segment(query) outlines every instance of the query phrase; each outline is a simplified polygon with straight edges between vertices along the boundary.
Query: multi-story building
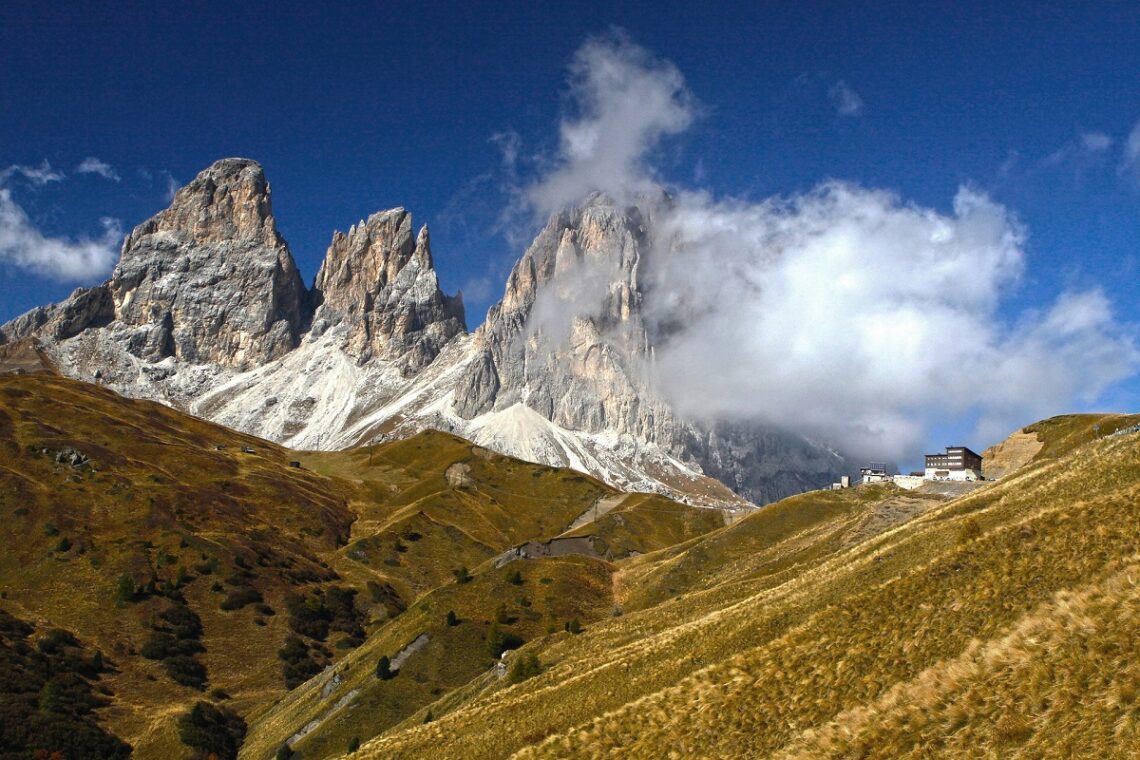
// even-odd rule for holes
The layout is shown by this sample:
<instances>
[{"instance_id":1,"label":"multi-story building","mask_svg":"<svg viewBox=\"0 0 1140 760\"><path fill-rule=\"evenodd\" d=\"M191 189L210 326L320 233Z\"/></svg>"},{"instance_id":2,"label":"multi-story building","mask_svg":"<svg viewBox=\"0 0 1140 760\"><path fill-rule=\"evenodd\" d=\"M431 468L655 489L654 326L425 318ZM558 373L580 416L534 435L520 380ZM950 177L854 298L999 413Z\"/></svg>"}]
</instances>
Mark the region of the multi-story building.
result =
<instances>
[{"instance_id":1,"label":"multi-story building","mask_svg":"<svg viewBox=\"0 0 1140 760\"><path fill-rule=\"evenodd\" d=\"M981 456L964 446L947 447L945 454L925 454L925 464L924 479L931 480L975 481L983 479Z\"/></svg>"}]
</instances>

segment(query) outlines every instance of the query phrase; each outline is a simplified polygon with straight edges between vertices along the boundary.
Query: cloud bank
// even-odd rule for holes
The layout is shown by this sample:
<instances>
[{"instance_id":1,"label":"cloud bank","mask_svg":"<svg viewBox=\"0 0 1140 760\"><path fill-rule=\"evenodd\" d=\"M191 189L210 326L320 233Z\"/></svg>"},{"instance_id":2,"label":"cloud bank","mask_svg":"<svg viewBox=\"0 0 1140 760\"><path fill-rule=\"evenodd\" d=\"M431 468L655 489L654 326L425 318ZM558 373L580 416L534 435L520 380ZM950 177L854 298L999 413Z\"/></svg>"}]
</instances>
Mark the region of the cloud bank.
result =
<instances>
[{"instance_id":1,"label":"cloud bank","mask_svg":"<svg viewBox=\"0 0 1140 760\"><path fill-rule=\"evenodd\" d=\"M104 232L97 238L82 237L75 240L44 235L32 222L23 208L14 199L10 188L4 186L11 177L22 176L36 186L63 179L63 175L52 171L46 160L39 168L13 166L0 172L0 264L16 267L39 276L67 282L87 281L105 274L113 267L118 255L118 246L122 238L122 231L117 220L106 218L100 219Z\"/></svg>"},{"instance_id":2,"label":"cloud bank","mask_svg":"<svg viewBox=\"0 0 1140 760\"><path fill-rule=\"evenodd\" d=\"M656 375L659 388L685 417L712 420L750 421L793 429L823 438L854 454L890 458L913 454L933 425L976 420L976 441L993 441L1022 423L1091 403L1108 387L1138 371L1140 356L1132 329L1120 323L1100 290L1066 292L1045 307L1009 318L1001 307L1029 264L1025 247L1027 233L1012 213L980 192L963 186L955 195L951 214L920 207L891 193L829 180L807 193L758 201L720 198L700 188L669 187L671 199L653 208L652 242L642 273L645 321L656 346ZM588 192L600 190L623 202L632 201L659 187L658 174L647 158L663 136L684 131L695 120L695 102L677 69L618 35L587 42L575 57L570 78L572 113L562 121L560 149L549 170L527 189L526 197L536 210L546 212L581 201ZM862 107L840 93L835 103L841 112ZM1084 141L1088 150L1108 149L1099 136ZM584 272L573 273L578 282L593 282Z\"/></svg>"}]
</instances>

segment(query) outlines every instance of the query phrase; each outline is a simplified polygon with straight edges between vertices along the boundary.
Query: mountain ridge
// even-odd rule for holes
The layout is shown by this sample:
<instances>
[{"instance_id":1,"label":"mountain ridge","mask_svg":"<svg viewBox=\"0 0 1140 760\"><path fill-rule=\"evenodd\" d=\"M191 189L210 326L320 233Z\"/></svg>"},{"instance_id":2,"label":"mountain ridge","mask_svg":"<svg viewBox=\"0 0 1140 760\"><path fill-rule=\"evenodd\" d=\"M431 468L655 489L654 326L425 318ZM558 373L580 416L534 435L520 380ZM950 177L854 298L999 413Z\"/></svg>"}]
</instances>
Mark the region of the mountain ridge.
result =
<instances>
[{"instance_id":1,"label":"mountain ridge","mask_svg":"<svg viewBox=\"0 0 1140 760\"><path fill-rule=\"evenodd\" d=\"M344 232L336 232L311 288L305 287L272 215L271 188L259 163L248 159L221 159L177 192L171 206L138 226L125 240L121 259L106 284L77 291L63 303L35 309L0 327L0 343L34 337L63 374L103 384L127 395L155 399L244 431L299 448L340 448L435 427L541 463L578 468L623 489L660 492L708 506L743 508L830 483L847 467L838 452L801 436L753 425L680 420L653 383L653 337L641 313L646 291L640 275L648 255L655 198L624 208L597 192L579 206L554 215L510 272L502 298L476 330L468 332L461 294L446 296L439 287L426 224L414 235L411 214L402 208L379 211Z\"/></svg>"}]
</instances>

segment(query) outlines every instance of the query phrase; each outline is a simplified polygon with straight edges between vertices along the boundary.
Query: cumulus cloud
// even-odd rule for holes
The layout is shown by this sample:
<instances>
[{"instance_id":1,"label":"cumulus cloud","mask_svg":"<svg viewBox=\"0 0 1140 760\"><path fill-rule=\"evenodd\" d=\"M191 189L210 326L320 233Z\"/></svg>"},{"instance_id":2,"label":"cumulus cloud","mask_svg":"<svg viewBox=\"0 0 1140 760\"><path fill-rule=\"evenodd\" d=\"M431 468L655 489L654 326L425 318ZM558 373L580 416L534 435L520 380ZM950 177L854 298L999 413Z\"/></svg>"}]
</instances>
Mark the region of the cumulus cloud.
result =
<instances>
[{"instance_id":1,"label":"cumulus cloud","mask_svg":"<svg viewBox=\"0 0 1140 760\"><path fill-rule=\"evenodd\" d=\"M974 188L960 188L948 213L920 207L891 193L831 180L806 193L757 201L719 198L707 190L670 186L670 197L651 193L657 174L645 159L661 136L682 130L692 122L691 99L677 70L623 39L589 42L575 58L570 89L577 109L562 122L562 147L555 167L529 187L528 198L539 211L579 202L592 190L650 205L650 243L640 266L644 318L655 346L655 383L685 417L755 422L810 433L854 454L893 458L914 452L932 426L975 420L978 441L988 441L1034 419L1094 402L1102 391L1140 369L1135 329L1119 322L1102 291L1068 292L1038 310L1010 316L1002 306L1028 266L1025 229L1011 212ZM556 279L547 298L540 294L529 328L542 330L550 320L539 306L547 301L595 310L611 274L604 266L596 272L574 271ZM1140 128L1132 141L1134 157L1140 156ZM626 104L632 88L640 92L635 108Z\"/></svg>"},{"instance_id":2,"label":"cumulus cloud","mask_svg":"<svg viewBox=\"0 0 1140 760\"><path fill-rule=\"evenodd\" d=\"M120 181L120 177L109 164L95 157L91 156L84 159L76 168L76 172L80 174L94 174L116 182Z\"/></svg>"},{"instance_id":3,"label":"cumulus cloud","mask_svg":"<svg viewBox=\"0 0 1140 760\"><path fill-rule=\"evenodd\" d=\"M864 110L864 100L844 81L839 79L828 91L828 95L839 116L848 117L860 117Z\"/></svg>"},{"instance_id":4,"label":"cumulus cloud","mask_svg":"<svg viewBox=\"0 0 1140 760\"><path fill-rule=\"evenodd\" d=\"M61 172L52 169L50 164L46 159L38 166L34 167L22 165L12 165L0 171L0 187L15 177L21 177L34 186L41 187L51 182L58 182L63 180L65 175Z\"/></svg>"},{"instance_id":5,"label":"cumulus cloud","mask_svg":"<svg viewBox=\"0 0 1140 760\"><path fill-rule=\"evenodd\" d=\"M849 451L899 457L921 443L928 426L969 415L980 415L979 436L997 435L1037 417L1065 409L1075 401L1090 402L1103 388L1135 372L1140 358L1133 341L1122 334L1102 293L1067 293L1047 313L1025 315L1015 327L1002 327L1001 298L1025 268L1024 231L1007 210L976 191L961 188L948 215L906 204L891 194L832 181L805 195L753 204L715 200L703 193L682 193L657 229L646 303L648 318L671 328L656 349L659 386L684 415L707 419L755 420L817 434Z\"/></svg>"},{"instance_id":6,"label":"cumulus cloud","mask_svg":"<svg viewBox=\"0 0 1140 760\"><path fill-rule=\"evenodd\" d=\"M17 173L35 183L41 184L58 179L44 179L52 173L46 162L33 172L36 179L31 179L24 170L28 167L12 167L0 173L0 263L20 268L41 276L64 281L84 281L106 274L114 264L122 232L116 219L102 218L103 233L97 238L82 237L75 240L46 236L33 224L24 210L14 199L10 188L4 187L3 183Z\"/></svg>"},{"instance_id":7,"label":"cumulus cloud","mask_svg":"<svg viewBox=\"0 0 1140 760\"><path fill-rule=\"evenodd\" d=\"M645 157L664 137L682 132L692 123L697 107L675 65L657 59L618 31L588 40L576 53L570 66L570 98L575 112L560 123L560 146L552 167L539 181L524 190L525 199L539 213L550 213L578 201L593 189L603 188L617 200L629 199L652 188L652 172Z\"/></svg>"}]
</instances>

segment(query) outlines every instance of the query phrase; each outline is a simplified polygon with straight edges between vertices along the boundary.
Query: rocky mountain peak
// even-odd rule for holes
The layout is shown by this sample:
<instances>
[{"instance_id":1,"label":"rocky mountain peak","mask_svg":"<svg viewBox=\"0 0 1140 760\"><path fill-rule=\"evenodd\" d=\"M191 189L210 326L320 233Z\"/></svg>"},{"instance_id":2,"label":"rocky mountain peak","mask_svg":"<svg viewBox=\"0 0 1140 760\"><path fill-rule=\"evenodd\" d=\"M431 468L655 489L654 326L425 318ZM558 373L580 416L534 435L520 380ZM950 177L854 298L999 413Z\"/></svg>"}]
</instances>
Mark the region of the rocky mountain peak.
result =
<instances>
[{"instance_id":1,"label":"rocky mountain peak","mask_svg":"<svg viewBox=\"0 0 1140 760\"><path fill-rule=\"evenodd\" d=\"M641 209L619 207L602 194L593 194L582 206L554 215L510 273L502 301L492 308L476 339L483 355L468 370L456 393L456 412L468 418L493 410L502 410L520 401L561 427L593 433L610 430L652 441L671 441L672 412L654 393L647 380L648 346L639 311L638 268L649 247Z\"/></svg>"},{"instance_id":2,"label":"rocky mountain peak","mask_svg":"<svg viewBox=\"0 0 1140 760\"><path fill-rule=\"evenodd\" d=\"M331 324L342 323L347 329L344 349L362 363L373 357L399 361L409 373L430 363L449 340L466 329L462 298L445 296L440 289L430 249L430 235L425 225L414 238L411 214L401 207L376 213L344 233L336 232L314 283L314 292L321 305L316 317Z\"/></svg>"},{"instance_id":3,"label":"rocky mountain peak","mask_svg":"<svg viewBox=\"0 0 1140 760\"><path fill-rule=\"evenodd\" d=\"M266 246L276 247L284 244L277 231L272 212L270 186L259 163L250 159L227 158L217 161L202 171L189 183L176 192L169 208L149 220L128 237L124 252L130 248L131 239L142 230L142 234L169 233L184 241L206 244L238 239L256 241Z\"/></svg>"},{"instance_id":4,"label":"rocky mountain peak","mask_svg":"<svg viewBox=\"0 0 1140 760\"><path fill-rule=\"evenodd\" d=\"M287 245L278 232L272 213L270 188L259 163L248 159L228 158L214 163L176 193L169 207L136 227L125 239L120 260L108 281L97 287L77 290L63 303L35 309L5 325L4 332L9 339L35 335L54 341L69 340L92 328L103 328L100 338L88 336L76 350L75 366L95 366L106 382L128 385L138 371L131 363L110 358L120 349L149 365L171 357L193 365L210 364L242 370L258 366L282 356L296 346L307 321L308 296Z\"/></svg>"},{"instance_id":5,"label":"rocky mountain peak","mask_svg":"<svg viewBox=\"0 0 1140 760\"><path fill-rule=\"evenodd\" d=\"M135 228L125 240L121 258L107 286L113 296L116 320L134 329L128 340L129 351L151 361L172 355L191 363L209 362L242 370L279 357L296 345L305 320L306 292L288 247L277 231L271 205L271 193L260 164L248 159L230 158L215 162L179 191L168 208Z\"/></svg>"}]
</instances>

